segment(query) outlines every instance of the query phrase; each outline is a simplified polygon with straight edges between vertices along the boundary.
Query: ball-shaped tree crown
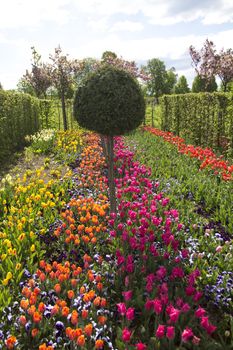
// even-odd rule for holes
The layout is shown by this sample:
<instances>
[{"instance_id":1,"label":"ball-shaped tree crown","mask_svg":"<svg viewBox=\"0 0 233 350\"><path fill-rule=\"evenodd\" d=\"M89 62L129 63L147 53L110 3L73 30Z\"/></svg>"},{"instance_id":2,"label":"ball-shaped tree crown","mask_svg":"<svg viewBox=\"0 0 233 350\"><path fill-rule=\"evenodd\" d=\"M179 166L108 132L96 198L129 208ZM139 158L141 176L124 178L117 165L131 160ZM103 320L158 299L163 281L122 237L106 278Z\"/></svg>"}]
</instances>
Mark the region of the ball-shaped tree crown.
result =
<instances>
[{"instance_id":1,"label":"ball-shaped tree crown","mask_svg":"<svg viewBox=\"0 0 233 350\"><path fill-rule=\"evenodd\" d=\"M127 72L111 66L104 66L89 76L77 90L74 101L74 116L80 126L104 135L122 135L134 129L140 125L144 118L145 114L145 103L141 89L137 81Z\"/></svg>"}]
</instances>

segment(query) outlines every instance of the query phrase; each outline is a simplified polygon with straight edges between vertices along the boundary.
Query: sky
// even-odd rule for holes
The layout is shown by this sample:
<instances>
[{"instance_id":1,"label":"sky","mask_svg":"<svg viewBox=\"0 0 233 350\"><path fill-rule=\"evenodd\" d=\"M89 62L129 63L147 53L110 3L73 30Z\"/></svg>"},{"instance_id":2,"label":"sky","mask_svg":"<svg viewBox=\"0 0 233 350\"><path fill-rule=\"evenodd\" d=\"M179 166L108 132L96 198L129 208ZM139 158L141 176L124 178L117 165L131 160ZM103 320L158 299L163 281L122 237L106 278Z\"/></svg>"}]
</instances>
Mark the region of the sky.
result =
<instances>
[{"instance_id":1,"label":"sky","mask_svg":"<svg viewBox=\"0 0 233 350\"><path fill-rule=\"evenodd\" d=\"M167 69L175 67L178 76L185 75L190 85L195 75L195 71L191 64L191 59L189 53L189 46L193 45L197 50L201 48L207 38L215 43L217 49L228 49L233 47L233 0L227 0L0 0L0 81L4 89L15 89L19 80L27 70L31 68L31 49L33 45L41 55L44 62L48 62L49 54L53 54L54 48L60 45L64 53L71 58L81 59L86 57L101 58L103 52L107 50L115 52L119 57L135 61L138 65L145 64L149 59L158 58L165 62Z\"/></svg>"}]
</instances>

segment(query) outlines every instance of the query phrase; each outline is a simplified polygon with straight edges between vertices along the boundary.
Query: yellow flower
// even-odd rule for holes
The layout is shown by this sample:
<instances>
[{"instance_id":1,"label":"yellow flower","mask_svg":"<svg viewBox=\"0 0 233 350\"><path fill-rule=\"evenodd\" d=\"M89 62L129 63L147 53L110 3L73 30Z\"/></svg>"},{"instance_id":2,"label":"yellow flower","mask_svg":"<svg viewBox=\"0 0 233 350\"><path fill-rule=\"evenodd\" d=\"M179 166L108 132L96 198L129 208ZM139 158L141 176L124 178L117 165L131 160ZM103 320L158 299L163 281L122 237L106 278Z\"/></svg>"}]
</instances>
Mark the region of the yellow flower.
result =
<instances>
[{"instance_id":1,"label":"yellow flower","mask_svg":"<svg viewBox=\"0 0 233 350\"><path fill-rule=\"evenodd\" d=\"M25 237L25 233L21 233L19 237L18 236L18 240L22 241Z\"/></svg>"},{"instance_id":2,"label":"yellow flower","mask_svg":"<svg viewBox=\"0 0 233 350\"><path fill-rule=\"evenodd\" d=\"M25 219L27 218L23 217L21 219L22 224L25 224L27 220Z\"/></svg>"},{"instance_id":3,"label":"yellow flower","mask_svg":"<svg viewBox=\"0 0 233 350\"><path fill-rule=\"evenodd\" d=\"M11 255L16 255L16 249L14 248L15 249L9 248L8 250L8 254Z\"/></svg>"},{"instance_id":4,"label":"yellow flower","mask_svg":"<svg viewBox=\"0 0 233 350\"><path fill-rule=\"evenodd\" d=\"M21 231L23 227L22 223L18 223L17 227L19 231Z\"/></svg>"},{"instance_id":5,"label":"yellow flower","mask_svg":"<svg viewBox=\"0 0 233 350\"><path fill-rule=\"evenodd\" d=\"M0 232L0 238L5 238L6 237L6 233L4 232Z\"/></svg>"},{"instance_id":6,"label":"yellow flower","mask_svg":"<svg viewBox=\"0 0 233 350\"><path fill-rule=\"evenodd\" d=\"M35 237L35 233L32 231L31 230L29 236L30 234L30 238L34 238Z\"/></svg>"},{"instance_id":7,"label":"yellow flower","mask_svg":"<svg viewBox=\"0 0 233 350\"><path fill-rule=\"evenodd\" d=\"M8 285L9 280L8 279L4 279L2 282L2 283L4 286Z\"/></svg>"},{"instance_id":8,"label":"yellow flower","mask_svg":"<svg viewBox=\"0 0 233 350\"><path fill-rule=\"evenodd\" d=\"M10 240L9 239L5 239L3 243L3 244L7 246L7 248L11 248L12 246L12 244Z\"/></svg>"},{"instance_id":9,"label":"yellow flower","mask_svg":"<svg viewBox=\"0 0 233 350\"><path fill-rule=\"evenodd\" d=\"M18 263L16 265L16 270L19 270L21 267L21 265L22 264Z\"/></svg>"},{"instance_id":10,"label":"yellow flower","mask_svg":"<svg viewBox=\"0 0 233 350\"><path fill-rule=\"evenodd\" d=\"M6 279L10 280L13 276L11 272L8 272L6 278Z\"/></svg>"},{"instance_id":11,"label":"yellow flower","mask_svg":"<svg viewBox=\"0 0 233 350\"><path fill-rule=\"evenodd\" d=\"M35 245L33 243L30 249L31 252L35 252Z\"/></svg>"},{"instance_id":12,"label":"yellow flower","mask_svg":"<svg viewBox=\"0 0 233 350\"><path fill-rule=\"evenodd\" d=\"M16 212L16 208L12 206L10 208L10 213L13 214ZM8 216L8 220L12 220L14 218L12 216Z\"/></svg>"},{"instance_id":13,"label":"yellow flower","mask_svg":"<svg viewBox=\"0 0 233 350\"><path fill-rule=\"evenodd\" d=\"M6 259L7 255L8 254L2 254L1 256L1 260L4 261Z\"/></svg>"}]
</instances>

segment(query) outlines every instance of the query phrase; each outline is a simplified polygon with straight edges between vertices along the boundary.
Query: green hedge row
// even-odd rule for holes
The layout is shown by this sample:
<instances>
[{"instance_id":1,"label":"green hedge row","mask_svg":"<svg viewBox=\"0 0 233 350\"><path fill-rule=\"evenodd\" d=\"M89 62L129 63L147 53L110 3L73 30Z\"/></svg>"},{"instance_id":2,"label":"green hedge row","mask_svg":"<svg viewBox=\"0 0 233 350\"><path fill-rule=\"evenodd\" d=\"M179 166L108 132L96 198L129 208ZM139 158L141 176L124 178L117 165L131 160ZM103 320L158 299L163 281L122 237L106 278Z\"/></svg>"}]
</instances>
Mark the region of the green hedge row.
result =
<instances>
[{"instance_id":1,"label":"green hedge row","mask_svg":"<svg viewBox=\"0 0 233 350\"><path fill-rule=\"evenodd\" d=\"M53 99L55 100L40 100L41 108L40 123L41 129L48 128L46 129L51 128L55 129L64 130L63 120L62 113L61 102L62 101L58 100ZM73 114L73 100L67 98L66 103L66 109L67 121L68 129L72 129L76 127L77 127L77 123L74 119Z\"/></svg>"},{"instance_id":2,"label":"green hedge row","mask_svg":"<svg viewBox=\"0 0 233 350\"><path fill-rule=\"evenodd\" d=\"M25 145L25 136L32 134L38 131L42 125L43 119L45 118L49 119L50 118L49 114L51 109L50 101L43 101L29 95L25 94L7 91L0 91L0 163L5 158L11 154L11 153L20 149Z\"/></svg>"},{"instance_id":3,"label":"green hedge row","mask_svg":"<svg viewBox=\"0 0 233 350\"><path fill-rule=\"evenodd\" d=\"M233 94L216 92L217 93L194 93L175 95L165 95L160 99L162 112L162 121L161 125L163 130L172 132L182 137L188 142L205 147L210 147L221 152L233 154Z\"/></svg>"}]
</instances>

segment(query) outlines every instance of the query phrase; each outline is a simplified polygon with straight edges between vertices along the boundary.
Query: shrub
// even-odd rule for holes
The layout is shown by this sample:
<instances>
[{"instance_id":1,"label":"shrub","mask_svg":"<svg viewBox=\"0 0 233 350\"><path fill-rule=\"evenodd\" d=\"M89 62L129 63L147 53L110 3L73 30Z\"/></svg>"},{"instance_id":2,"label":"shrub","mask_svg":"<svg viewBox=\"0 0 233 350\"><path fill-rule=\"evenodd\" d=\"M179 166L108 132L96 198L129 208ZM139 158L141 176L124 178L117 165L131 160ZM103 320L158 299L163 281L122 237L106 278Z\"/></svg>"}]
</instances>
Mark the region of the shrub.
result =
<instances>
[{"instance_id":1,"label":"shrub","mask_svg":"<svg viewBox=\"0 0 233 350\"><path fill-rule=\"evenodd\" d=\"M177 135L185 138L188 142L202 146L219 150L224 153L233 153L233 140L232 136L233 120L233 116L230 109L231 109L233 99L233 95L229 93L217 93L194 93L170 96L166 95L161 98L162 116L162 129L166 131L171 131Z\"/></svg>"},{"instance_id":2,"label":"shrub","mask_svg":"<svg viewBox=\"0 0 233 350\"><path fill-rule=\"evenodd\" d=\"M1 90L0 93L0 163L13 152L21 149L26 144L25 137L27 135L31 135L38 131L42 127L46 125L51 127L51 119L53 112L52 101L40 100L30 95L21 93Z\"/></svg>"},{"instance_id":3,"label":"shrub","mask_svg":"<svg viewBox=\"0 0 233 350\"><path fill-rule=\"evenodd\" d=\"M92 74L77 91L74 100L74 115L80 125L81 126L104 135L110 135L112 136L125 134L139 126L143 120L145 113L145 105L142 93L139 85L133 77L128 73L113 67L105 66L105 67Z\"/></svg>"}]
</instances>

